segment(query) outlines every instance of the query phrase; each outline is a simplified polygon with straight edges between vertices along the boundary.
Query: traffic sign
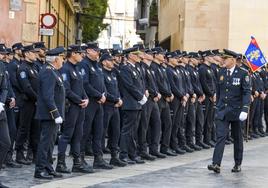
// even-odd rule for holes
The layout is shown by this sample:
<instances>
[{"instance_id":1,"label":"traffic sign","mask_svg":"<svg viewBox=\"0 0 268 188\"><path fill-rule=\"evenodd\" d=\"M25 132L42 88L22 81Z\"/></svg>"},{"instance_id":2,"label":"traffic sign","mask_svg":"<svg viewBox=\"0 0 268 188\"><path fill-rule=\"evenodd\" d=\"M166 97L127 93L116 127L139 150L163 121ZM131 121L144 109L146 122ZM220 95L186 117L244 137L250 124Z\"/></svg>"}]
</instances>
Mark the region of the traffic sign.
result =
<instances>
[{"instance_id":1,"label":"traffic sign","mask_svg":"<svg viewBox=\"0 0 268 188\"><path fill-rule=\"evenodd\" d=\"M40 28L40 35L49 36L53 36L54 32L54 30L52 29Z\"/></svg>"},{"instance_id":2,"label":"traffic sign","mask_svg":"<svg viewBox=\"0 0 268 188\"><path fill-rule=\"evenodd\" d=\"M57 20L55 15L50 13L44 13L46 14L41 14L41 27L44 28L51 29L56 25L57 21Z\"/></svg>"}]
</instances>

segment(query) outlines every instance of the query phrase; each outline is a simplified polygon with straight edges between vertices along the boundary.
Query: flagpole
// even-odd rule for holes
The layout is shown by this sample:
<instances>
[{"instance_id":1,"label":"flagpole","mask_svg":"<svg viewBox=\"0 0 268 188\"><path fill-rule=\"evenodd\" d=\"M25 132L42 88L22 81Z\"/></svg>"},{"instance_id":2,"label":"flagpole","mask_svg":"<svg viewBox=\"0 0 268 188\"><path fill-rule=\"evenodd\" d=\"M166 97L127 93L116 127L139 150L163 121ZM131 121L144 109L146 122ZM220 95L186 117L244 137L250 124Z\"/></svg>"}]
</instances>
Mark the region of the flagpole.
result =
<instances>
[{"instance_id":1,"label":"flagpole","mask_svg":"<svg viewBox=\"0 0 268 188\"><path fill-rule=\"evenodd\" d=\"M250 117L250 106L252 105L249 105L248 114L247 122L246 129L246 142L248 142L249 133L249 129Z\"/></svg>"}]
</instances>

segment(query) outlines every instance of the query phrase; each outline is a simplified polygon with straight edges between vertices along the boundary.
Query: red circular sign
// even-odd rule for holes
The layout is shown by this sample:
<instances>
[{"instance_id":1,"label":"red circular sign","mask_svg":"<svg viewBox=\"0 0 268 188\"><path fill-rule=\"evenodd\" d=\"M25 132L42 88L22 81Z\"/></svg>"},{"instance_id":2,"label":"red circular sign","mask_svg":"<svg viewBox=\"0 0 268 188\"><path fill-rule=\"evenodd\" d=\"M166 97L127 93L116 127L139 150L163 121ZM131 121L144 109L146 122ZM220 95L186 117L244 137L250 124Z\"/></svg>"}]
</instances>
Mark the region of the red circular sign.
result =
<instances>
[{"instance_id":1,"label":"red circular sign","mask_svg":"<svg viewBox=\"0 0 268 188\"><path fill-rule=\"evenodd\" d=\"M41 24L42 28L46 28L51 29L56 25L57 21L56 16L50 13L44 13L46 14L42 14L41 20Z\"/></svg>"}]
</instances>

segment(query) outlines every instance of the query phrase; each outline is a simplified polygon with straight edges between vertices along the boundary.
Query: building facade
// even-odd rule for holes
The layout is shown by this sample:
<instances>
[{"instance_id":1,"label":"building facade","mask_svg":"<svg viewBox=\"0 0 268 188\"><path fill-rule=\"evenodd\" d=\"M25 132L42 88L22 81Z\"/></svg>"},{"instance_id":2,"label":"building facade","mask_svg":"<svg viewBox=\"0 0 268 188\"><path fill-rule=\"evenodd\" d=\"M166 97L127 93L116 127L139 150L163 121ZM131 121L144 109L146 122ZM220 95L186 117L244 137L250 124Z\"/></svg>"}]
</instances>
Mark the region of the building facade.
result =
<instances>
[{"instance_id":1,"label":"building facade","mask_svg":"<svg viewBox=\"0 0 268 188\"><path fill-rule=\"evenodd\" d=\"M1 0L0 7L0 16L2 21L0 23L0 42L7 43L5 44L9 46L16 42L22 41L25 44L37 41L45 41L48 47L53 47L61 45L66 46L72 43L78 42L82 39L79 34L81 29L77 20L77 15L81 10L81 1L77 0ZM54 29L54 35L49 37L47 36L41 36L39 33L40 25L40 18L43 13L51 13L55 15L57 19L57 23Z\"/></svg>"},{"instance_id":2,"label":"building facade","mask_svg":"<svg viewBox=\"0 0 268 188\"><path fill-rule=\"evenodd\" d=\"M164 47L171 50L179 49L183 50L192 51L220 48L218 49L227 48L240 52L245 52L250 41L250 36L255 36L264 52L268 50L267 41L268 43L268 23L265 18L268 16L268 1L262 0L255 1L249 0L159 0L159 21L158 36L160 44Z\"/></svg>"},{"instance_id":3,"label":"building facade","mask_svg":"<svg viewBox=\"0 0 268 188\"><path fill-rule=\"evenodd\" d=\"M136 29L137 7L137 0L108 0L108 7L104 21L104 23L107 23L108 25L107 29L101 32L97 41L99 43L99 47L104 48L111 48L122 49L127 48L139 42L141 43L142 41L136 33Z\"/></svg>"}]
</instances>

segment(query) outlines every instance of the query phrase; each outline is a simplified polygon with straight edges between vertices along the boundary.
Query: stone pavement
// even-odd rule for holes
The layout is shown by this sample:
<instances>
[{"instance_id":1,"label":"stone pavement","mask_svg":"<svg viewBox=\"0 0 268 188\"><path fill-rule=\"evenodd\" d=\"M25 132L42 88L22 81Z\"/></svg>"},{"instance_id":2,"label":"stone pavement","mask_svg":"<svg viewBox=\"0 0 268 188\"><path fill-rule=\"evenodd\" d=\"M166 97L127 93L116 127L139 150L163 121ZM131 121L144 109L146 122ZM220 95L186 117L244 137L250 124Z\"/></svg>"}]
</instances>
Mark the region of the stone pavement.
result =
<instances>
[{"instance_id":1,"label":"stone pavement","mask_svg":"<svg viewBox=\"0 0 268 188\"><path fill-rule=\"evenodd\" d=\"M1 179L7 185L11 187L18 187L22 188L26 187L43 188L68 188L93 187L100 188L105 187L120 188L126 187L130 188L139 187L185 187L189 188L194 187L203 188L212 187L226 187L230 188L234 187L238 188L257 187L268 187L268 137L266 137L245 143L244 164L243 162L242 173L236 174L230 172L233 165L233 145L226 146L222 167L222 174L215 174L207 170L206 166L210 163L213 150L204 150L176 157L170 157L166 159L159 160L141 165L132 165L122 168L118 168L105 171L101 170L93 174L86 174L88 175L79 174L65 175L64 179L50 181L38 180L33 178L33 166L23 168L18 170L8 169L1 172ZM71 166L69 158L68 162L68 166Z\"/></svg>"}]
</instances>

